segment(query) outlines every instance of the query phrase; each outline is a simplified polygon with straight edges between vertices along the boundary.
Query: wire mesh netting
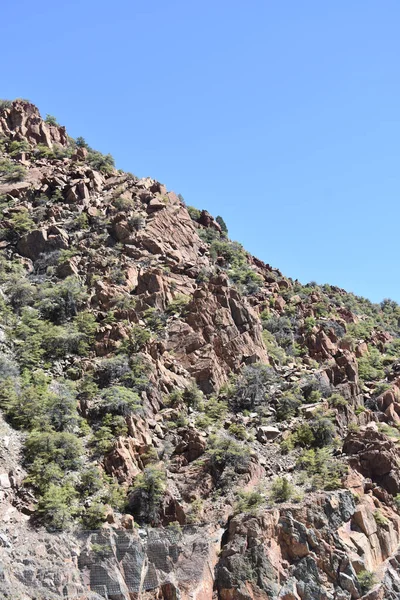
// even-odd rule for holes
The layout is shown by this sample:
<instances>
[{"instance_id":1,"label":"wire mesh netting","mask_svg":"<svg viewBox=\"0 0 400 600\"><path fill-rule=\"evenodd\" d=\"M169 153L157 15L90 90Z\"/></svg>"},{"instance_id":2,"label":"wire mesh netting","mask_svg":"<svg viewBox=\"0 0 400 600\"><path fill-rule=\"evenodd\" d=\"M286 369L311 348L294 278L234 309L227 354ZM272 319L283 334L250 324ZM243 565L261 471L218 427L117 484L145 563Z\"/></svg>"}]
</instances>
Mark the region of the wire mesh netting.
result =
<instances>
[{"instance_id":1,"label":"wire mesh netting","mask_svg":"<svg viewBox=\"0 0 400 600\"><path fill-rule=\"evenodd\" d=\"M59 597L68 600L129 600L133 597L139 599L143 593L148 598L152 598L151 591L159 590L164 586L172 586L179 589L188 585L195 586L202 578L204 569L211 570L209 562L210 550L213 541L209 525L176 527L132 529L102 529L94 531L84 531L74 536L72 549L63 547L64 556L69 557L69 552L73 558L66 574L60 574L59 578L64 579L64 583L53 590L43 588L43 577L32 576L29 592L34 600L54 600ZM16 595L13 600L20 599Z\"/></svg>"}]
</instances>

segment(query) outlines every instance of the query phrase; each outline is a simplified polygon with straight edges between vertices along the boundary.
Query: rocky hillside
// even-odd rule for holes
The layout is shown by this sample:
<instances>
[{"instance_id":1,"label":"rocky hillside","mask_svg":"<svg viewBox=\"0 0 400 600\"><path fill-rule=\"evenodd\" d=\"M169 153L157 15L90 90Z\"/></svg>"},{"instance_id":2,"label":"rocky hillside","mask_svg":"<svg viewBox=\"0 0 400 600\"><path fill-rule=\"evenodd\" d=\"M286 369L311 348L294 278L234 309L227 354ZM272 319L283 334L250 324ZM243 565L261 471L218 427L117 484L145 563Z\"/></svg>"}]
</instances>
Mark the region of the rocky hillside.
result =
<instances>
[{"instance_id":1,"label":"rocky hillside","mask_svg":"<svg viewBox=\"0 0 400 600\"><path fill-rule=\"evenodd\" d=\"M130 600L137 598L175 600L397 600L400 596L400 306L388 299L377 305L331 285L300 284L247 253L238 243L230 241L224 219L186 205L184 199L156 181L115 170L113 159L90 148L83 138L72 139L51 115L43 120L35 106L24 100L0 103L0 598L17 600L93 599Z\"/></svg>"}]
</instances>

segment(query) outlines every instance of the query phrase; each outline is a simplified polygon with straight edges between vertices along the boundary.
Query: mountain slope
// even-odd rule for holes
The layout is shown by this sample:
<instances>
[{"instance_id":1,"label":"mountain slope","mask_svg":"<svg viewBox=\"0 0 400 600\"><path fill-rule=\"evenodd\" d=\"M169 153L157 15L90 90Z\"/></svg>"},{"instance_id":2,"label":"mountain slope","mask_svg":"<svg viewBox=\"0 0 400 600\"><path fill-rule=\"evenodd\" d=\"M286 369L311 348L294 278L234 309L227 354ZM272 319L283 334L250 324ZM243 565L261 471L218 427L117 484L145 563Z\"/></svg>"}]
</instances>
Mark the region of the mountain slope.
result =
<instances>
[{"instance_id":1,"label":"mountain slope","mask_svg":"<svg viewBox=\"0 0 400 600\"><path fill-rule=\"evenodd\" d=\"M333 286L302 285L255 258L228 237L224 221L192 207L156 181L115 170L112 157L92 150L82 137L73 141L52 116L43 121L33 104L20 100L0 103L1 330L0 365L1 450L0 461L1 564L0 589L5 598L107 597L126 600L144 592L147 597L240 600L251 598L310 599L398 598L400 583L398 568L400 475L398 449L400 415L398 362L400 307L388 299L378 306Z\"/></svg>"}]
</instances>

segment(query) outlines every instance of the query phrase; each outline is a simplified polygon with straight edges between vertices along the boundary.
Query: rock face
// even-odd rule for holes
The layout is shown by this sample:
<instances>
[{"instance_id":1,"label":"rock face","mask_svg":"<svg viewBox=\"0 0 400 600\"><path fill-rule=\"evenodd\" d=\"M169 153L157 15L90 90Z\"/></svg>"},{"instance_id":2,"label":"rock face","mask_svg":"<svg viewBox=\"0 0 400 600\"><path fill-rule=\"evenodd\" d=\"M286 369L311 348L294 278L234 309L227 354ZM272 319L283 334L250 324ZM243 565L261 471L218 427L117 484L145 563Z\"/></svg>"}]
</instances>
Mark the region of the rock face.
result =
<instances>
[{"instance_id":1,"label":"rock face","mask_svg":"<svg viewBox=\"0 0 400 600\"><path fill-rule=\"evenodd\" d=\"M398 600L400 596L400 519L397 506L400 489L400 456L398 448L400 364L396 355L400 333L400 308L389 300L377 306L333 286L303 285L254 257L226 236L223 219L185 205L183 199L157 181L115 170L112 159L93 150L81 139L75 143L53 119L43 120L34 104L21 100L0 104L0 502L0 598L7 600L139 600Z\"/></svg>"},{"instance_id":2,"label":"rock face","mask_svg":"<svg viewBox=\"0 0 400 600\"><path fill-rule=\"evenodd\" d=\"M230 523L225 544L217 568L217 584L219 588L219 594L222 599L251 598L300 598L322 600L348 588L352 594L343 597L360 597L360 590L355 571L345 555L336 531L345 523L349 523L355 511L354 502L349 492L313 498L314 502L299 508L295 506L285 506L268 512L261 517L236 517ZM247 571L252 573L251 581L242 581L243 575Z\"/></svg>"},{"instance_id":3,"label":"rock face","mask_svg":"<svg viewBox=\"0 0 400 600\"><path fill-rule=\"evenodd\" d=\"M400 470L398 462L398 454L394 445L386 436L372 429L368 428L363 431L349 434L344 442L343 451L350 456L349 462L352 467L384 488L391 494L395 495L400 492Z\"/></svg>"},{"instance_id":4,"label":"rock face","mask_svg":"<svg viewBox=\"0 0 400 600\"><path fill-rule=\"evenodd\" d=\"M42 144L50 148L55 144L66 146L68 142L65 128L57 125L46 124L41 118L38 109L32 104L23 100L18 100L13 102L11 107L3 110L0 119L0 134L18 141L25 139L30 143L35 144Z\"/></svg>"}]
</instances>

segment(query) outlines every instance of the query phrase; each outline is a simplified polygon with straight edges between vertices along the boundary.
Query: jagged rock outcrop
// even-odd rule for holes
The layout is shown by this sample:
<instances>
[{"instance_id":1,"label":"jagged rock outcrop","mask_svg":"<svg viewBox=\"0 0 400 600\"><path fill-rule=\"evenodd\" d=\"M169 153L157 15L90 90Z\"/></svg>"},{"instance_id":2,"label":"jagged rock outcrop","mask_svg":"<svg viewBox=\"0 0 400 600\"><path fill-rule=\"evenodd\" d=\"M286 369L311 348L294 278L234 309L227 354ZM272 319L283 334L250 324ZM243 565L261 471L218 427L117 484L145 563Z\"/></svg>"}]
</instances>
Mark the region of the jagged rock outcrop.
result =
<instances>
[{"instance_id":1,"label":"jagged rock outcrop","mask_svg":"<svg viewBox=\"0 0 400 600\"><path fill-rule=\"evenodd\" d=\"M400 477L399 456L395 445L383 434L378 432L375 428L368 428L349 434L344 442L343 448L343 452L349 455L349 462L351 466L362 474L378 484L385 489L391 494L395 495L400 492Z\"/></svg>"},{"instance_id":2,"label":"jagged rock outcrop","mask_svg":"<svg viewBox=\"0 0 400 600\"><path fill-rule=\"evenodd\" d=\"M68 142L65 127L49 124L43 121L36 106L25 100L17 100L8 108L2 111L0 118L0 135L6 136L13 140L26 140L30 143L37 144L42 144L50 148L55 144L66 146Z\"/></svg>"}]
</instances>

